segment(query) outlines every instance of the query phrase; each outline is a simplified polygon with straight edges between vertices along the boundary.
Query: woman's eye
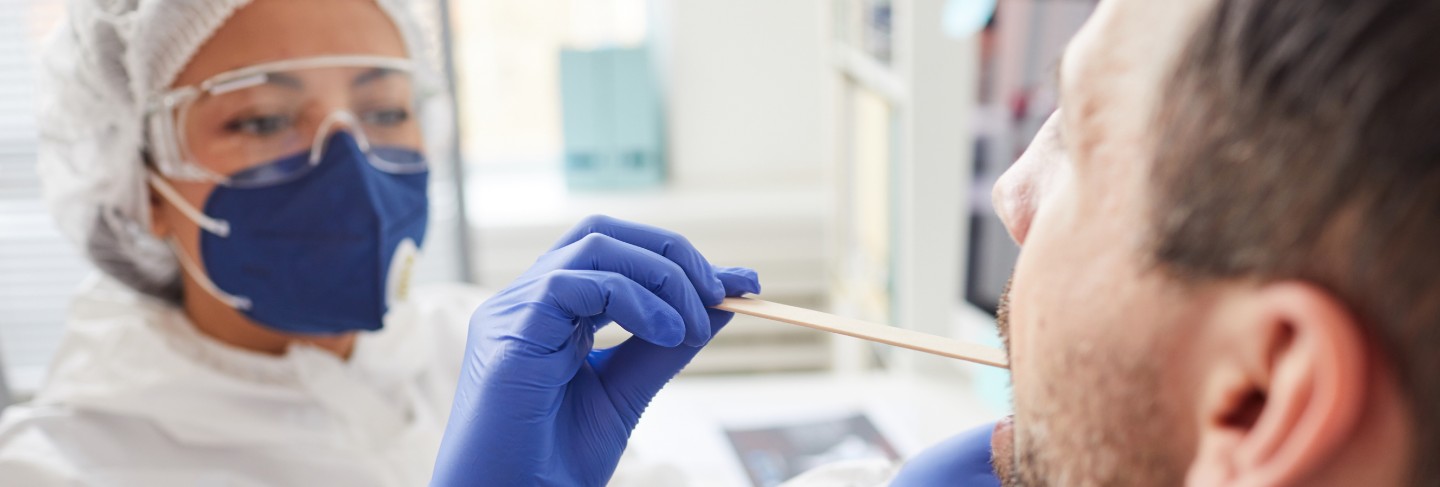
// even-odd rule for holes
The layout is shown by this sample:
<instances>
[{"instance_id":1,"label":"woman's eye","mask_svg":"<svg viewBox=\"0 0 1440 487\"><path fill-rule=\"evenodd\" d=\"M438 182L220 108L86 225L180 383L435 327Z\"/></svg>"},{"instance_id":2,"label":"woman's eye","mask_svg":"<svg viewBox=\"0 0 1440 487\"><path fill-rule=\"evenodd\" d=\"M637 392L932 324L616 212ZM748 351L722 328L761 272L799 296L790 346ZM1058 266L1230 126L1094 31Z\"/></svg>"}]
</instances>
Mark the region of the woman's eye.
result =
<instances>
[{"instance_id":1,"label":"woman's eye","mask_svg":"<svg viewBox=\"0 0 1440 487\"><path fill-rule=\"evenodd\" d=\"M389 109L368 111L364 116L364 122L368 125L385 127L399 125L404 123L410 120L410 110L403 108L397 108L393 109Z\"/></svg>"},{"instance_id":2,"label":"woman's eye","mask_svg":"<svg viewBox=\"0 0 1440 487\"><path fill-rule=\"evenodd\" d=\"M233 133L239 133L258 136L267 136L276 134L289 129L295 124L291 116L283 115L271 115L269 116L257 116L240 118L230 121L225 126L225 131Z\"/></svg>"}]
</instances>

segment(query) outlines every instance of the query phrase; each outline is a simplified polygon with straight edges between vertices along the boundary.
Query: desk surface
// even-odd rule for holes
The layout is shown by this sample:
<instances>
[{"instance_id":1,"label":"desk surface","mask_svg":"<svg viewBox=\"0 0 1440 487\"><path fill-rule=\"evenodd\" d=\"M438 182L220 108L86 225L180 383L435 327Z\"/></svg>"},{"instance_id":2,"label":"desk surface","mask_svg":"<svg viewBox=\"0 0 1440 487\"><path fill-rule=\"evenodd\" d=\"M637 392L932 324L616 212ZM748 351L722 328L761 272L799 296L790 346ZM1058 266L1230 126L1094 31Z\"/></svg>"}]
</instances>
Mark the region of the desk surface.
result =
<instances>
[{"instance_id":1,"label":"desk surface","mask_svg":"<svg viewBox=\"0 0 1440 487\"><path fill-rule=\"evenodd\" d=\"M765 427L790 422L841 417L863 411L904 456L912 456L932 444L971 427L997 418L1004 412L992 410L970 395L968 384L876 372L857 376L826 374L773 374L734 376L687 376L674 380L651 404L633 435L627 464L669 470L670 479L684 478L687 486L744 486L750 484L724 433L725 428ZM630 472L624 470L617 472L617 484Z\"/></svg>"}]
</instances>

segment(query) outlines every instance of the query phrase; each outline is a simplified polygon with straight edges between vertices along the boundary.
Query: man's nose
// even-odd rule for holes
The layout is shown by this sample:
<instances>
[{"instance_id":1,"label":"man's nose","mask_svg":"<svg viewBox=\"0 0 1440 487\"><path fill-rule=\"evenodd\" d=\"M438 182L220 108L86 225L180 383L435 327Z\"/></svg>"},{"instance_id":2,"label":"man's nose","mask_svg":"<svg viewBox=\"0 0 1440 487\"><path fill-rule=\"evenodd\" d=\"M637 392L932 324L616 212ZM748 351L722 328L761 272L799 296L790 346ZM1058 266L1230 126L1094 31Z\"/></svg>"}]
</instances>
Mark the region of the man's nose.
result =
<instances>
[{"instance_id":1,"label":"man's nose","mask_svg":"<svg viewBox=\"0 0 1440 487\"><path fill-rule=\"evenodd\" d=\"M1033 151L1028 151L999 178L992 191L992 201L996 212L1014 241L1019 245L1023 245L1031 224L1039 199L1036 193L1036 174L1034 161L1027 161Z\"/></svg>"},{"instance_id":2,"label":"man's nose","mask_svg":"<svg viewBox=\"0 0 1440 487\"><path fill-rule=\"evenodd\" d=\"M999 217L1016 243L1023 246L1043 198L1050 174L1058 169L1065 156L1065 152L1059 136L1060 111L1053 113L1035 136L1030 145L1019 158L997 181L992 191L992 203Z\"/></svg>"}]
</instances>

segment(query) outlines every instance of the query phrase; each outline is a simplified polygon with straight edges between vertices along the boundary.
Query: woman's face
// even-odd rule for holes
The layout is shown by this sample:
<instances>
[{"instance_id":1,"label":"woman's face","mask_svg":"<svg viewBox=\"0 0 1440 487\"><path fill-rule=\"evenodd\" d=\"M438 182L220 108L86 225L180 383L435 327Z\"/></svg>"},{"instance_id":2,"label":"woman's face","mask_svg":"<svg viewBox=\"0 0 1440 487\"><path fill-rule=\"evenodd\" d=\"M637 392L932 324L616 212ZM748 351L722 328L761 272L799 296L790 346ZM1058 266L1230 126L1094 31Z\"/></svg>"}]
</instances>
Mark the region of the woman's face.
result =
<instances>
[{"instance_id":1,"label":"woman's face","mask_svg":"<svg viewBox=\"0 0 1440 487\"><path fill-rule=\"evenodd\" d=\"M177 130L189 162L226 177L240 171L309 150L320 121L339 111L352 113L367 137L418 149L422 146L409 76L394 71L355 67L289 71L261 85L219 95L203 95L184 109L184 117L177 117ZM351 55L405 58L409 57L401 34L389 16L372 0L256 0L239 10L200 48L176 78L171 88L194 86L223 73L260 64L320 56ZM152 196L153 231L161 238L172 238L190 258L199 260L199 228L165 200ZM216 183L169 179L181 197L196 208L203 208ZM199 289L186 276L187 309L194 300L214 300Z\"/></svg>"}]
</instances>

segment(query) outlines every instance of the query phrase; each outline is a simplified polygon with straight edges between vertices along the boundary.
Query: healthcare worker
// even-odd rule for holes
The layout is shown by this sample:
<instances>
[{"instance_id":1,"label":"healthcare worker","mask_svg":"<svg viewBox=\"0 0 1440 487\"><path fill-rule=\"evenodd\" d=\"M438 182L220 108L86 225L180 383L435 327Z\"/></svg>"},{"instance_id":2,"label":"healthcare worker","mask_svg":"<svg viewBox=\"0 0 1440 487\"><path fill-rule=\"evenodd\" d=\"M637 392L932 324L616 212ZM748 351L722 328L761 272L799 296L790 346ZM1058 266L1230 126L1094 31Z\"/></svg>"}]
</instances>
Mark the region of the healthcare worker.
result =
<instances>
[{"instance_id":1,"label":"healthcare worker","mask_svg":"<svg viewBox=\"0 0 1440 487\"><path fill-rule=\"evenodd\" d=\"M9 408L0 419L0 485L282 485L413 486L427 483L438 458L459 458L470 445L456 440L450 453L437 453L459 383L458 419L469 439L510 433L517 424L483 423L498 412L474 409L475 381L460 381L460 369L491 363L492 344L505 343L523 353L573 353L544 347L561 337L529 335L565 315L578 337L614 318L673 317L683 330L634 328L661 347L638 341L592 359L590 382L568 394L581 407L610 412L606 429L553 431L566 448L589 449L588 434L627 437L645 397L679 370L730 314L705 310L725 296L760 291L753 270L713 268L692 246L671 232L605 218L586 219L486 311L474 313L485 296L461 286L411 290L408 280L428 223L428 163L420 121L436 82L425 67L421 32L403 0L73 0L43 59L39 168L55 218L104 274L86 283L75 301L47 380L30 403ZM553 370L501 369L504 384L554 383ZM655 484L638 470L613 476L618 483ZM439 468L447 479L471 470L451 460ZM613 448L593 450L614 468ZM523 407L498 413L524 422ZM504 411L507 399L487 396Z\"/></svg>"}]
</instances>

